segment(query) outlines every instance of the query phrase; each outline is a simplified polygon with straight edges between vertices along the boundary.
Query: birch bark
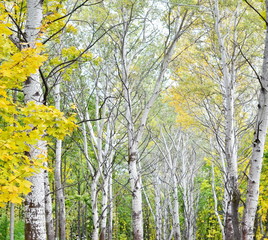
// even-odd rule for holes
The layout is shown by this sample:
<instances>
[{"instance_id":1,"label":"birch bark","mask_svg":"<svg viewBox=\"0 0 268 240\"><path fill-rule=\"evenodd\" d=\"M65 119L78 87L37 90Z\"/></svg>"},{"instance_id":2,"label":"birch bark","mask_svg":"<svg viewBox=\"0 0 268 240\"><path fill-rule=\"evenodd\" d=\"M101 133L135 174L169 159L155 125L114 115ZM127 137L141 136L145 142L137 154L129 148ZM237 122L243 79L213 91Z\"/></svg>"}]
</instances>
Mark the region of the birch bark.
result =
<instances>
[{"instance_id":1,"label":"birch bark","mask_svg":"<svg viewBox=\"0 0 268 240\"><path fill-rule=\"evenodd\" d=\"M108 201L109 199L109 194L112 193L112 189L109 190L109 183L111 183L112 171L112 160L114 156L114 151L112 151L108 157L107 155L107 161L104 167L104 171L103 175L104 179L103 180L102 199L101 223L100 226L101 227L100 240L104 240L107 239L108 235L109 235L107 229L108 212L109 208ZM107 138L107 143L111 144L110 143L110 142ZM110 198L111 202L112 201L112 195ZM111 135L108 132L107 136ZM110 212L111 216L112 218L112 212ZM110 205L112 203L110 202L109 202ZM106 153L105 156L107 153L106 151Z\"/></svg>"},{"instance_id":2,"label":"birch bark","mask_svg":"<svg viewBox=\"0 0 268 240\"><path fill-rule=\"evenodd\" d=\"M250 240L254 239L254 224L258 202L260 181L260 177L262 166L264 147L266 137L268 122L268 28L266 22L266 29L265 43L264 56L262 68L262 75L260 79L260 90L258 104L257 118L253 142L253 150L250 162L250 168L248 178L248 182L246 200L246 205L244 210L244 214L242 226L242 240ZM266 7L266 13L268 13L268 0L265 1ZM266 15L266 21L268 21L267 14Z\"/></svg>"},{"instance_id":3,"label":"birch bark","mask_svg":"<svg viewBox=\"0 0 268 240\"><path fill-rule=\"evenodd\" d=\"M160 180L158 174L156 173L154 178L155 178L154 190L155 194L155 207L156 211L155 215L156 231L156 240L161 240L162 232L162 220L160 212L161 212L161 199L160 184Z\"/></svg>"},{"instance_id":4,"label":"birch bark","mask_svg":"<svg viewBox=\"0 0 268 240\"><path fill-rule=\"evenodd\" d=\"M218 39L218 44L220 52L221 60L221 65L223 72L223 79L222 88L224 100L225 133L225 143L224 145L225 157L227 164L227 180L226 184L227 190L229 194L228 196L227 211L225 214L225 239L228 240L236 239L240 239L240 234L238 214L238 210L240 199L240 193L238 187L237 157L237 143L235 129L234 106L234 99L235 77L234 71L230 72L227 61L227 54L224 43L224 39L221 33L220 24L220 16L218 0L215 0L215 8L214 12L215 18L215 29Z\"/></svg>"},{"instance_id":5,"label":"birch bark","mask_svg":"<svg viewBox=\"0 0 268 240\"><path fill-rule=\"evenodd\" d=\"M55 182L56 200L56 204L57 224L58 228L59 240L65 240L66 238L66 231L65 227L66 223L65 214L65 200L63 186L61 180L61 165L62 145L62 140L57 139L56 142L56 146L55 167L54 172ZM60 104L61 100L60 91L60 84L58 81L55 87L55 97L54 95L55 101L55 105L56 109L60 110Z\"/></svg>"},{"instance_id":6,"label":"birch bark","mask_svg":"<svg viewBox=\"0 0 268 240\"><path fill-rule=\"evenodd\" d=\"M45 170L44 173L44 179L45 197L45 210L46 224L47 240L54 240L55 238L54 225L53 220L52 207L51 190L50 192L49 178L47 170ZM44 165L47 167L47 164Z\"/></svg>"},{"instance_id":7,"label":"birch bark","mask_svg":"<svg viewBox=\"0 0 268 240\"><path fill-rule=\"evenodd\" d=\"M25 205L25 240L42 240L46 239L45 202L44 175L44 171L40 169L40 172L36 174L29 178L29 180L32 184L32 191L26 196ZM37 0L27 0L27 13L26 26L25 31L28 44L31 47L35 47L35 43L37 40L40 29L43 16L42 11L42 5L43 1ZM24 85L24 89L23 90L25 98L25 103L32 101L36 102L38 104L42 104L43 99L42 95L42 91L40 79L38 73L31 75L27 80ZM34 146L30 146L29 156L31 160L37 159L40 154L46 156L46 142L40 141Z\"/></svg>"},{"instance_id":8,"label":"birch bark","mask_svg":"<svg viewBox=\"0 0 268 240\"><path fill-rule=\"evenodd\" d=\"M31 191L26 197L25 202L25 240L42 240L46 239L46 229L45 206L45 200L44 177L44 171L40 171L40 172L30 177L29 180L32 184ZM32 159L36 159L39 154L45 154L41 149L45 149L46 142L39 141L37 145L32 147L29 154Z\"/></svg>"},{"instance_id":9,"label":"birch bark","mask_svg":"<svg viewBox=\"0 0 268 240\"><path fill-rule=\"evenodd\" d=\"M166 45L163 52L162 60L160 63L159 71L153 84L153 90L148 100L143 108L139 117L138 118L139 124L136 124L138 119L135 119L133 105L133 96L136 90L133 90L130 78L129 68L132 60L128 58L129 37L130 27L133 12L130 13L130 16L127 16L126 12L123 12L123 30L120 36L121 37L120 41L121 73L121 78L123 89L123 93L125 101L125 109L126 111L125 118L127 122L128 142L128 164L130 184L132 193L132 223L134 240L143 240L143 227L142 204L141 174L138 166L139 156L138 147L142 139L149 113L152 107L160 93L164 78L167 69L175 48L175 46L182 33L182 29L187 13L182 17L179 14L179 9L176 18L175 31L173 34L173 38L166 40Z\"/></svg>"},{"instance_id":10,"label":"birch bark","mask_svg":"<svg viewBox=\"0 0 268 240\"><path fill-rule=\"evenodd\" d=\"M188 154L187 147L191 144L183 142L186 140L182 141L181 149L177 148L177 153L181 152L181 183L183 190L184 213L184 217L185 231L184 238L190 240L195 240L196 217L197 214L196 207L198 201L195 187L194 182L195 182L196 174L198 168L196 156L195 152L189 152Z\"/></svg>"},{"instance_id":11,"label":"birch bark","mask_svg":"<svg viewBox=\"0 0 268 240\"><path fill-rule=\"evenodd\" d=\"M177 175L179 160L179 154L182 149L180 149L181 141L181 135L180 131L175 132L175 136L174 138L168 134L168 140L166 138L163 133L163 131L161 131L161 135L163 142L164 146L162 151L160 147L159 148L165 160L170 173L170 178L172 179L171 184L172 195L173 205L171 205L172 214L173 220L173 226L172 231L175 240L180 240L181 238L180 220L179 222L180 215L179 209L178 192L178 173Z\"/></svg>"},{"instance_id":12,"label":"birch bark","mask_svg":"<svg viewBox=\"0 0 268 240\"><path fill-rule=\"evenodd\" d=\"M92 236L92 240L107 239L107 232L106 234L107 226L108 202L109 192L109 188L108 184L111 180L112 176L112 162L114 154L113 148L112 137L112 133L114 130L114 125L110 122L114 120L109 119L107 120L102 119L95 122L94 127L90 121L84 122L82 126L83 138L83 149L86 160L92 177L91 188L91 203L93 226ZM105 117L107 109L106 102L105 102L100 109L99 102L101 101L100 97L103 95L99 91L98 81L94 84L96 85L95 94L95 119L99 118L99 111L101 108L101 115ZM95 157L97 161L93 163L89 156L88 151L88 136L90 136L91 144L92 142ZM90 119L89 113L86 105L85 107L86 108L84 118L81 110L79 114L81 120L85 119ZM101 215L99 212L99 207L98 207L100 198L99 196L100 189L102 194L102 200ZM98 186L102 178L103 184L101 189ZM110 87L106 86L104 91L107 91ZM107 92L105 92L104 97L105 101ZM107 138L103 139L104 135ZM113 213L110 213L111 218Z\"/></svg>"}]
</instances>

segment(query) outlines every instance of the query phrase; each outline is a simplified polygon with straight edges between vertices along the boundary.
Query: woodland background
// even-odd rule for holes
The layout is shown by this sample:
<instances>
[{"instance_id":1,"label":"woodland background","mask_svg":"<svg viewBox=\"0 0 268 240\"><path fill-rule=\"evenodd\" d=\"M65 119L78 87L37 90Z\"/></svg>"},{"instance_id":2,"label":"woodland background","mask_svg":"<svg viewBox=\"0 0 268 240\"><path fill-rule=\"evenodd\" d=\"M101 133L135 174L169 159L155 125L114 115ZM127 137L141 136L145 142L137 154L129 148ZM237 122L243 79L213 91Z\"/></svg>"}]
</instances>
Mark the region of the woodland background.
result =
<instances>
[{"instance_id":1,"label":"woodland background","mask_svg":"<svg viewBox=\"0 0 268 240\"><path fill-rule=\"evenodd\" d=\"M268 41L266 16L268 1L256 0L75 0L53 1L49 0L0 0L0 185L0 240L109 239L162 240L175 239L267 239L268 232L268 146L265 142L268 118Z\"/></svg>"}]
</instances>

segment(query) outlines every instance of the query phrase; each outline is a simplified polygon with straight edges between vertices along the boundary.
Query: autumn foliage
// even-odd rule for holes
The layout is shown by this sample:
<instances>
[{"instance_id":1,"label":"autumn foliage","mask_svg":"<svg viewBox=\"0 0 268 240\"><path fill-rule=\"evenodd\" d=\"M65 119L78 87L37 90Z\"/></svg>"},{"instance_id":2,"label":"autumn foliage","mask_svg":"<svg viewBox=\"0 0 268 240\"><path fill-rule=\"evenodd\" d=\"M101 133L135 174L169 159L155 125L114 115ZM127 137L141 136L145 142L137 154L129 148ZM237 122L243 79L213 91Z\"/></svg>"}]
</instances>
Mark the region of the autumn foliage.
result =
<instances>
[{"instance_id":1,"label":"autumn foliage","mask_svg":"<svg viewBox=\"0 0 268 240\"><path fill-rule=\"evenodd\" d=\"M22 195L29 193L31 184L26 178L42 168L45 154L34 161L27 156L27 153L30 149L30 145L34 145L40 140L48 140L48 135L61 139L67 134L75 128L74 119L74 115L68 118L64 117L63 113L50 106L38 105L33 102L29 102L24 105L22 90L24 81L32 74L36 73L38 69L46 59L46 56L42 55L43 46L40 44L33 48L21 48L24 50L20 50L9 40L9 36L13 33L9 29L10 24L7 23L8 14L4 10L4 5L0 3L0 31L1 35L0 42L0 124L0 192L0 206L7 202L19 203L23 200Z\"/></svg>"}]
</instances>

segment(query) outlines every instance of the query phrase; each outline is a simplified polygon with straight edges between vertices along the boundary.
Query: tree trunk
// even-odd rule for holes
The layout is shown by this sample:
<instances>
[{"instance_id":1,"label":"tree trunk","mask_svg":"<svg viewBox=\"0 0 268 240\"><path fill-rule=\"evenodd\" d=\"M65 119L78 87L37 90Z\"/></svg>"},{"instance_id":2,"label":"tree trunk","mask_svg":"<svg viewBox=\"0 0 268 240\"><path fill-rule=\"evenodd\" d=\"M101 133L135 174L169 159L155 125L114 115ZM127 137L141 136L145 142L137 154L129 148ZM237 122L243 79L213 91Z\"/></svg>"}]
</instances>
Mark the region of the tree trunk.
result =
<instances>
[{"instance_id":1,"label":"tree trunk","mask_svg":"<svg viewBox=\"0 0 268 240\"><path fill-rule=\"evenodd\" d=\"M108 183L109 189L109 216L108 233L108 240L112 240L113 238L113 184L112 173L113 172L109 173L109 185Z\"/></svg>"},{"instance_id":2,"label":"tree trunk","mask_svg":"<svg viewBox=\"0 0 268 240\"><path fill-rule=\"evenodd\" d=\"M10 203L10 240L14 240L14 230L15 214L15 210L14 203Z\"/></svg>"},{"instance_id":3,"label":"tree trunk","mask_svg":"<svg viewBox=\"0 0 268 240\"><path fill-rule=\"evenodd\" d=\"M46 239L45 208L45 200L44 177L44 171L40 170L39 172L29 178L29 180L32 184L32 191L26 196L25 205L25 240L42 240ZM43 1L37 0L27 0L27 7L26 34L27 42L30 47L35 47L35 43L37 39L40 29L43 16L42 11L42 5ZM25 98L25 103L32 101L38 104L43 104L43 95L40 80L39 74L37 73L31 75L27 80L24 85L23 91ZM38 143L34 146L30 146L30 150L28 154L30 159L34 161L41 155L47 155L46 142L42 141L38 141Z\"/></svg>"},{"instance_id":4,"label":"tree trunk","mask_svg":"<svg viewBox=\"0 0 268 240\"><path fill-rule=\"evenodd\" d=\"M97 183L96 178L97 177L93 178L91 186L91 199L92 205L93 225L92 240L99 240L99 220L98 209L97 188Z\"/></svg>"},{"instance_id":5,"label":"tree trunk","mask_svg":"<svg viewBox=\"0 0 268 240\"><path fill-rule=\"evenodd\" d=\"M134 240L142 240L143 238L143 226L142 205L142 194L140 178L141 177L137 168L137 148L134 146L132 146L129 152L129 163L128 165L129 167L130 183L132 195L132 216L133 232Z\"/></svg>"},{"instance_id":6,"label":"tree trunk","mask_svg":"<svg viewBox=\"0 0 268 240\"><path fill-rule=\"evenodd\" d=\"M103 185L102 194L102 206L101 227L100 240L104 240L107 239L106 229L107 225L107 221L108 203L108 193L109 187L108 189L109 178L108 173L107 175L103 175L105 176Z\"/></svg>"},{"instance_id":7,"label":"tree trunk","mask_svg":"<svg viewBox=\"0 0 268 240\"><path fill-rule=\"evenodd\" d=\"M222 221L220 217L220 215L218 211L218 199L216 193L215 182L214 165L212 162L212 168L211 166L212 174L212 189L214 201L214 211L216 216L221 230L222 238L224 240L225 240L224 227L222 223Z\"/></svg>"},{"instance_id":8,"label":"tree trunk","mask_svg":"<svg viewBox=\"0 0 268 240\"><path fill-rule=\"evenodd\" d=\"M61 180L61 164L62 144L62 140L57 139L56 144L55 168L54 173L55 180L56 196L56 206L57 206L56 210L58 222L58 226L59 240L65 240L66 238L66 229L65 224L66 226L65 211L65 202L64 191ZM60 83L57 83L55 87L55 106L59 111L60 109L60 103L61 99L60 94Z\"/></svg>"},{"instance_id":9,"label":"tree trunk","mask_svg":"<svg viewBox=\"0 0 268 240\"><path fill-rule=\"evenodd\" d=\"M181 238L180 227L179 214L179 210L178 193L178 186L176 178L176 177L175 173L172 177L173 177L173 199L174 203L173 208L173 228L174 240L180 240Z\"/></svg>"},{"instance_id":10,"label":"tree trunk","mask_svg":"<svg viewBox=\"0 0 268 240\"><path fill-rule=\"evenodd\" d=\"M238 210L240 199L240 193L238 187L237 159L237 144L235 132L234 115L234 97L235 75L234 71L230 72L229 67L227 61L227 51L224 44L224 39L221 33L220 24L220 19L221 19L219 11L218 0L215 0L215 29L218 39L218 43L221 56L221 63L223 74L222 90L223 94L224 102L225 132L225 142L224 147L225 157L227 164L227 181L225 184L229 194L228 196L227 211L225 214L225 239L227 240L240 239L240 232L239 225Z\"/></svg>"},{"instance_id":11,"label":"tree trunk","mask_svg":"<svg viewBox=\"0 0 268 240\"><path fill-rule=\"evenodd\" d=\"M268 29L266 23L266 35L265 42L264 57L262 69L262 77L259 79L261 86L258 105L257 118L253 142L253 150L250 162L250 168L248 178L248 182L246 199L246 203L244 211L243 223L242 228L243 240L252 240L254 237L254 224L258 202L259 195L260 177L262 166L264 147L266 137L268 122ZM268 13L268 0L266 0L266 13ZM266 15L266 19L268 19L267 14Z\"/></svg>"},{"instance_id":12,"label":"tree trunk","mask_svg":"<svg viewBox=\"0 0 268 240\"><path fill-rule=\"evenodd\" d=\"M262 160L264 149L265 140L267 128L268 114L268 92L266 89L262 88L260 92L259 102L259 106L256 126L255 129L255 134L253 144L253 151L252 156L250 162L250 169L248 177L248 181L246 201L246 205L244 214L243 225L243 240L249 240L253 239L254 235L254 224L259 195L260 176L261 172L262 164Z\"/></svg>"},{"instance_id":13,"label":"tree trunk","mask_svg":"<svg viewBox=\"0 0 268 240\"><path fill-rule=\"evenodd\" d=\"M156 173L155 180L154 188L155 196L155 214L156 232L156 240L161 240L162 233L162 221L160 213L161 211L161 197L160 186L160 182L159 175L158 177Z\"/></svg>"},{"instance_id":14,"label":"tree trunk","mask_svg":"<svg viewBox=\"0 0 268 240\"><path fill-rule=\"evenodd\" d=\"M195 209L196 202L195 197L195 183L194 185L196 175L195 170L197 167L196 157L194 153L190 155L185 152L186 148L186 144L181 146L181 150L182 154L181 158L182 162L181 170L182 172L182 181L181 179L183 190L184 214L185 224L185 238L188 240L194 240L195 238L195 234L196 214L197 216Z\"/></svg>"},{"instance_id":15,"label":"tree trunk","mask_svg":"<svg viewBox=\"0 0 268 240\"><path fill-rule=\"evenodd\" d=\"M163 213L164 211L163 216L163 239L168 239L170 227L168 223L169 222L168 205L168 204L170 201L169 193L166 198L165 196L163 207L164 208ZM168 190L166 193L169 192Z\"/></svg>"},{"instance_id":16,"label":"tree trunk","mask_svg":"<svg viewBox=\"0 0 268 240\"><path fill-rule=\"evenodd\" d=\"M50 190L48 173L46 169L44 172L44 179L45 197L45 210L46 224L47 240L53 240L55 239L55 235L53 222L52 207L51 191Z\"/></svg>"},{"instance_id":17,"label":"tree trunk","mask_svg":"<svg viewBox=\"0 0 268 240\"><path fill-rule=\"evenodd\" d=\"M29 180L32 184L31 191L26 197L25 202L25 240L42 240L46 239L46 230L45 207L45 200L44 177L44 171L40 169L40 172L30 177L29 176ZM36 148L32 156L38 156L38 151ZM39 146L41 145L39 142Z\"/></svg>"}]
</instances>

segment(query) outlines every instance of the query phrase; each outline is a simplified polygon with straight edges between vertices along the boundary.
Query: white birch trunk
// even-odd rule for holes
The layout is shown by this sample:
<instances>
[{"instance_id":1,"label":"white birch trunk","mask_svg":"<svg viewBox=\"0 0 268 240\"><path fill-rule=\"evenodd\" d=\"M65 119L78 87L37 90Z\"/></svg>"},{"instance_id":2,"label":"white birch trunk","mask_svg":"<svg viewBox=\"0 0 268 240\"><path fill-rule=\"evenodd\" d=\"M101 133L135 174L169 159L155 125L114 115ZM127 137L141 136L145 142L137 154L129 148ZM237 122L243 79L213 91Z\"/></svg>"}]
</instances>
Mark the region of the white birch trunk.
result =
<instances>
[{"instance_id":1,"label":"white birch trunk","mask_svg":"<svg viewBox=\"0 0 268 240\"><path fill-rule=\"evenodd\" d=\"M87 133L86 124L84 123L82 124L83 140L83 149L84 153L87 163L89 169L92 177L91 188L91 207L92 213L93 229L91 239L94 240L98 240L99 238L99 232L100 226L99 222L98 203L98 191L97 187L100 175L99 170L95 171L92 165L91 164L90 159L88 153L88 148ZM93 132L93 129L90 123L88 122L87 126L88 124L89 129L92 133L91 137L94 141L94 144L97 144L97 141ZM86 109L86 117L89 117L88 111ZM80 114L80 118L83 119L81 112Z\"/></svg>"},{"instance_id":2,"label":"white birch trunk","mask_svg":"<svg viewBox=\"0 0 268 240\"><path fill-rule=\"evenodd\" d=\"M109 184L108 182L109 190L109 216L108 233L108 240L112 240L113 238L113 184L112 173L110 173L109 176Z\"/></svg>"},{"instance_id":3,"label":"white birch trunk","mask_svg":"<svg viewBox=\"0 0 268 240\"><path fill-rule=\"evenodd\" d=\"M266 24L266 33L264 55L262 70L262 76L260 80L261 87L260 91L257 115L257 118L253 142L253 150L250 162L250 168L248 178L248 182L246 200L246 205L244 211L244 215L242 228L243 240L252 240L254 237L254 224L258 202L259 194L260 178L262 166L264 147L266 137L268 122L268 29ZM266 0L266 12L268 14L268 0ZM266 15L266 22L268 19Z\"/></svg>"},{"instance_id":4,"label":"white birch trunk","mask_svg":"<svg viewBox=\"0 0 268 240\"><path fill-rule=\"evenodd\" d=\"M138 148L139 144L142 139L149 113L160 93L165 74L172 56L177 42L181 35L182 25L183 27L186 14L181 18L181 21L179 25L179 18L180 20L179 11L176 17L175 31L172 38L166 40L166 45L163 51L163 57L160 63L159 71L153 84L153 90L150 96L141 111L142 111L138 118L139 122L138 126L134 126L137 122L133 113L132 95L136 92L131 87L129 76L129 68L131 60L128 59L127 48L129 47L128 36L129 32L131 32L130 26L133 17L131 12L130 16L126 16L126 9L122 8L122 19L123 23L122 26L123 30L120 37L121 76L123 93L125 101L125 106L126 112L125 117L127 122L128 140L128 166L130 183L132 194L132 216L133 236L134 240L143 240L143 224L142 201L141 176L138 166L139 157Z\"/></svg>"},{"instance_id":5,"label":"white birch trunk","mask_svg":"<svg viewBox=\"0 0 268 240\"><path fill-rule=\"evenodd\" d=\"M162 229L161 208L161 201L160 182L159 178L156 173L155 180L154 188L155 196L155 214L156 232L156 240L161 240L162 233Z\"/></svg>"},{"instance_id":6,"label":"white birch trunk","mask_svg":"<svg viewBox=\"0 0 268 240\"><path fill-rule=\"evenodd\" d=\"M99 227L100 229L99 222L98 206L97 191L97 183L95 178L94 178L91 185L91 195L92 213L93 225L92 240L99 240Z\"/></svg>"},{"instance_id":7,"label":"white birch trunk","mask_svg":"<svg viewBox=\"0 0 268 240\"><path fill-rule=\"evenodd\" d=\"M195 199L195 192L194 183L195 175L196 161L195 156L189 156L191 155L186 153L186 147L187 143L181 145L182 150L178 149L177 148L177 152L181 152L182 154L181 158L182 162L181 169L182 175L181 179L183 190L184 213L184 217L185 231L185 235L184 237L189 240L194 240L195 238L195 225L196 219L195 202L194 197Z\"/></svg>"},{"instance_id":8,"label":"white birch trunk","mask_svg":"<svg viewBox=\"0 0 268 240\"><path fill-rule=\"evenodd\" d=\"M46 224L47 240L54 240L55 238L54 226L53 222L52 205L51 193L50 189L48 173L46 169L44 172L44 179L45 197L45 208ZM44 165L47 167L47 164Z\"/></svg>"},{"instance_id":9,"label":"white birch trunk","mask_svg":"<svg viewBox=\"0 0 268 240\"><path fill-rule=\"evenodd\" d=\"M220 217L220 215L218 211L218 200L215 187L215 176L214 169L214 165L212 162L212 187L214 202L214 211L216 216L221 230L222 238L224 240L225 240L224 227L222 223L222 221Z\"/></svg>"},{"instance_id":10,"label":"white birch trunk","mask_svg":"<svg viewBox=\"0 0 268 240\"><path fill-rule=\"evenodd\" d=\"M46 239L46 232L45 209L45 200L44 177L44 171L40 169L39 173L38 173L29 178L29 180L32 184L32 191L26 196L25 205L25 240L42 240ZM43 16L42 11L42 1L38 0L27 0L27 6L26 35L27 41L30 47L34 47L39 33ZM39 74L37 73L30 76L25 83L23 91L25 98L25 102L33 101L41 105L43 100L42 95L42 91ZM45 157L47 153L46 148L46 142L40 141L34 146L30 146L29 158L34 160L41 154L45 155Z\"/></svg>"},{"instance_id":11,"label":"white birch trunk","mask_svg":"<svg viewBox=\"0 0 268 240\"><path fill-rule=\"evenodd\" d=\"M107 223L108 205L109 185L108 187L109 181L109 175L107 174L104 179L102 193L102 209L101 223L101 227L100 240L104 240L107 239L107 232L106 234Z\"/></svg>"},{"instance_id":12,"label":"white birch trunk","mask_svg":"<svg viewBox=\"0 0 268 240\"><path fill-rule=\"evenodd\" d=\"M91 239L94 240L98 240L99 238L99 230L100 226L99 223L98 204L98 196L97 198L98 193L97 189L97 185L99 178L99 171L95 172L90 162L89 156L88 153L88 148L87 135L86 126L84 122L82 126L83 136L83 145L84 154L86 158L87 164L90 170L92 178L91 189L91 207L92 213L93 229Z\"/></svg>"},{"instance_id":13,"label":"white birch trunk","mask_svg":"<svg viewBox=\"0 0 268 240\"><path fill-rule=\"evenodd\" d=\"M168 239L170 230L170 227L168 223L169 222L168 209L168 203L170 202L170 198L168 195L166 198L165 196L164 203L164 207L163 205L164 210L163 217L163 239Z\"/></svg>"},{"instance_id":14,"label":"white birch trunk","mask_svg":"<svg viewBox=\"0 0 268 240\"><path fill-rule=\"evenodd\" d=\"M170 141L171 139L171 143L167 141L167 140L162 131L161 130L161 134L164 144L164 150L159 149L164 157L171 176L170 175L172 186L171 188L172 192L173 204L170 208L172 212L173 221L173 225L172 232L175 240L180 240L181 238L181 232L179 218L180 214L179 211L178 192L177 169L179 158L178 160L179 153L183 150L181 149L180 148L181 140L181 136L180 131L177 132L174 137L168 134L169 138ZM182 151L182 156L180 157L184 158L183 154L184 154Z\"/></svg>"},{"instance_id":15,"label":"white birch trunk","mask_svg":"<svg viewBox=\"0 0 268 240\"><path fill-rule=\"evenodd\" d=\"M37 40L41 25L42 17L43 19L42 8L42 1L38 0L27 0L27 12L26 29L25 29L28 46L34 48ZM25 96L25 103L32 101L36 102L38 104L42 104L43 100L40 77L39 76L38 71L36 74L32 74L26 81L24 85L23 91Z\"/></svg>"},{"instance_id":16,"label":"white birch trunk","mask_svg":"<svg viewBox=\"0 0 268 240\"><path fill-rule=\"evenodd\" d=\"M62 140L57 139L56 142L56 147L55 166L54 171L56 198L56 216L58 224L57 225L58 229L57 231L59 235L60 236L55 236L60 240L65 240L66 238L66 230L65 203L64 191L63 186L61 180L61 167L62 159L61 161L62 149ZM55 105L56 109L61 110L60 105L61 100L60 91L60 83L55 84L55 97L54 95L55 101Z\"/></svg>"},{"instance_id":17,"label":"white birch trunk","mask_svg":"<svg viewBox=\"0 0 268 240\"><path fill-rule=\"evenodd\" d=\"M122 71L123 92L125 100L126 108L126 114L128 137L128 165L130 184L132 195L132 217L133 239L136 240L143 240L143 224L142 201L142 195L140 178L140 174L137 167L138 155L138 146L137 137L135 133L134 123L132 113L132 108L131 91L128 76L128 69L126 48L127 44L127 40L128 24L126 21L123 25L124 36L121 40L121 45Z\"/></svg>"},{"instance_id":18,"label":"white birch trunk","mask_svg":"<svg viewBox=\"0 0 268 240\"><path fill-rule=\"evenodd\" d=\"M173 199L174 203L173 208L173 228L174 240L180 240L181 238L180 226L179 215L179 210L178 193L178 186L177 182L176 175L173 175Z\"/></svg>"},{"instance_id":19,"label":"white birch trunk","mask_svg":"<svg viewBox=\"0 0 268 240\"><path fill-rule=\"evenodd\" d=\"M221 33L220 24L220 15L219 11L218 0L215 0L215 29L218 39L219 48L221 56L221 64L223 72L223 82L222 84L224 101L225 133L225 144L224 148L227 165L227 179L226 186L228 190L229 196L227 207L227 211L225 214L225 236L226 240L240 239L240 232L239 225L238 210L240 198L240 193L238 188L237 157L237 144L235 132L234 105L234 95L235 79L234 72L230 73L229 68L227 61L227 54L224 43L223 37Z\"/></svg>"},{"instance_id":20,"label":"white birch trunk","mask_svg":"<svg viewBox=\"0 0 268 240\"><path fill-rule=\"evenodd\" d=\"M143 238L143 225L142 204L142 194L140 174L137 168L137 152L138 150L136 146L132 146L131 150L129 153L129 169L130 183L132 194L132 212L133 230L134 240L142 240Z\"/></svg>"},{"instance_id":21,"label":"white birch trunk","mask_svg":"<svg viewBox=\"0 0 268 240\"><path fill-rule=\"evenodd\" d=\"M32 176L27 179L32 183L31 192L26 196L25 203L25 240L43 240L47 238L46 231L45 205L45 204L44 171L40 169L39 173ZM36 159L39 154L44 154L43 149L45 149L46 142L39 141L37 145L32 147L29 154L31 159Z\"/></svg>"}]
</instances>

